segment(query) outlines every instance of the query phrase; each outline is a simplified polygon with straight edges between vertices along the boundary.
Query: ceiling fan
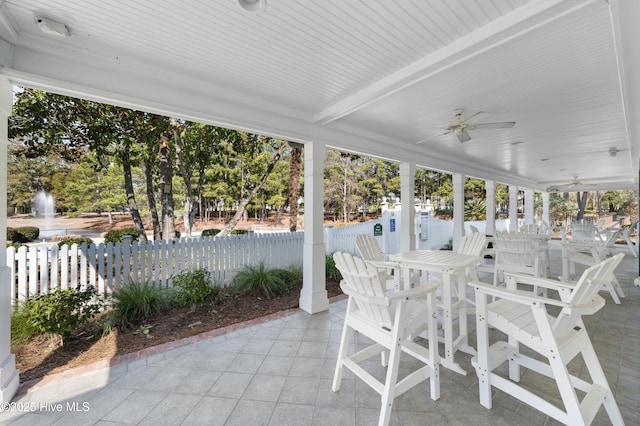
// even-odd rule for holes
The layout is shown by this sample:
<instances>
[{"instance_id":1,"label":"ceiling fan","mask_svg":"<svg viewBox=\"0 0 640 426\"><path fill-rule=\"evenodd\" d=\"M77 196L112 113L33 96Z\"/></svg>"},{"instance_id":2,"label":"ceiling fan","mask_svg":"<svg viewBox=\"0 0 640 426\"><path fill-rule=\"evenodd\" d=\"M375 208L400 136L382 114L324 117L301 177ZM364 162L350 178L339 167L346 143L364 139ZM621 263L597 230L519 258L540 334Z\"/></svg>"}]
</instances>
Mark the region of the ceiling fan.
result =
<instances>
[{"instance_id":1,"label":"ceiling fan","mask_svg":"<svg viewBox=\"0 0 640 426\"><path fill-rule=\"evenodd\" d=\"M452 133L457 136L458 140L462 143L471 140L468 130L485 129L492 129L511 128L517 123L513 122L478 123L490 115L485 112L478 112L466 118L463 118L463 110L459 109L453 111L454 119L444 130L446 131L440 134L417 142L418 144L423 143L441 136L447 135Z\"/></svg>"},{"instance_id":2,"label":"ceiling fan","mask_svg":"<svg viewBox=\"0 0 640 426\"><path fill-rule=\"evenodd\" d=\"M597 184L593 183L587 183L580 181L578 175L574 175L574 179L570 182L565 184L554 186L552 186L548 188L548 192L558 192L560 188L568 188L580 186L580 187L591 186L597 186Z\"/></svg>"}]
</instances>

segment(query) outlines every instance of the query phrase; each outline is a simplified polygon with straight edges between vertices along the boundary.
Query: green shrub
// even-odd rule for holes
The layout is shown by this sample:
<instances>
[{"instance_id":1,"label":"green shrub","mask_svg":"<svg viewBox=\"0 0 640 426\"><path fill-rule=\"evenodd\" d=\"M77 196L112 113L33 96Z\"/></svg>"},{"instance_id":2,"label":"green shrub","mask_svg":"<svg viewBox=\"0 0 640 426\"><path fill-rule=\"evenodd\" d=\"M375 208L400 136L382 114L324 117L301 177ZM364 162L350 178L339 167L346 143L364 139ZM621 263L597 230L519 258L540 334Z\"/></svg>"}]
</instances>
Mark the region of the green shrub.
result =
<instances>
[{"instance_id":1,"label":"green shrub","mask_svg":"<svg viewBox=\"0 0 640 426\"><path fill-rule=\"evenodd\" d=\"M20 306L12 310L11 319L11 344L16 345L24 343L32 336L38 334L37 330L29 320L29 317L25 311L24 305L20 305Z\"/></svg>"},{"instance_id":2,"label":"green shrub","mask_svg":"<svg viewBox=\"0 0 640 426\"><path fill-rule=\"evenodd\" d=\"M230 234L231 235L246 235L250 232L247 230L243 230L237 229L239 230L232 230Z\"/></svg>"},{"instance_id":3,"label":"green shrub","mask_svg":"<svg viewBox=\"0 0 640 426\"><path fill-rule=\"evenodd\" d=\"M208 237L215 236L221 232L221 230L217 229L206 229L202 231L201 236L202 237Z\"/></svg>"},{"instance_id":4,"label":"green shrub","mask_svg":"<svg viewBox=\"0 0 640 426\"><path fill-rule=\"evenodd\" d=\"M16 231L23 236L27 240L21 242L30 242L35 240L38 239L40 230L38 227L32 226L22 226L24 227L20 227L16 228Z\"/></svg>"},{"instance_id":5,"label":"green shrub","mask_svg":"<svg viewBox=\"0 0 640 426\"><path fill-rule=\"evenodd\" d=\"M76 244L79 246L86 242L87 246L88 246L94 243L92 239L88 237L64 237L66 238L61 238L57 243L58 247L60 248L64 245L73 246L71 245Z\"/></svg>"},{"instance_id":6,"label":"green shrub","mask_svg":"<svg viewBox=\"0 0 640 426\"><path fill-rule=\"evenodd\" d=\"M302 285L303 277L303 273L302 268L298 267L292 267L288 269L277 269L273 270L273 273L278 274L286 285L288 290L298 287Z\"/></svg>"},{"instance_id":7,"label":"green shrub","mask_svg":"<svg viewBox=\"0 0 640 426\"><path fill-rule=\"evenodd\" d=\"M91 286L85 290L69 289L62 290L57 289L49 293L27 300L21 308L29 323L37 333L46 333L60 336L63 342L69 338L74 330L91 320L102 310L103 304L96 296L95 288Z\"/></svg>"},{"instance_id":8,"label":"green shrub","mask_svg":"<svg viewBox=\"0 0 640 426\"><path fill-rule=\"evenodd\" d=\"M171 306L171 299L167 290L161 287L146 282L144 283L130 283L121 288L113 293L112 299L112 310L109 316L108 327L116 327L124 329L134 328Z\"/></svg>"},{"instance_id":9,"label":"green shrub","mask_svg":"<svg viewBox=\"0 0 640 426\"><path fill-rule=\"evenodd\" d=\"M6 236L7 241L13 242L15 243L19 242L20 235L16 229L15 228L7 227Z\"/></svg>"},{"instance_id":10,"label":"green shrub","mask_svg":"<svg viewBox=\"0 0 640 426\"><path fill-rule=\"evenodd\" d=\"M7 241L10 241L14 243L25 243L33 241L38 238L39 234L39 228L31 226L24 226L26 227L11 228L7 228L7 234L6 232Z\"/></svg>"},{"instance_id":11,"label":"green shrub","mask_svg":"<svg viewBox=\"0 0 640 426\"><path fill-rule=\"evenodd\" d=\"M231 287L232 291L238 294L247 295L265 296L270 299L287 292L289 288L287 283L282 279L282 273L277 270L267 270L262 262L257 266L248 266L238 273L234 279Z\"/></svg>"},{"instance_id":12,"label":"green shrub","mask_svg":"<svg viewBox=\"0 0 640 426\"><path fill-rule=\"evenodd\" d=\"M131 236L131 243L138 239L138 230L131 228L126 228L128 229L114 230L108 231L105 235L104 240L105 244L110 243L116 244L118 242L122 244L124 241L124 236Z\"/></svg>"},{"instance_id":13,"label":"green shrub","mask_svg":"<svg viewBox=\"0 0 640 426\"><path fill-rule=\"evenodd\" d=\"M179 273L172 278L173 286L175 290L175 296L177 303L183 306L192 306L201 304L213 298L214 294L210 272L204 269L195 270L195 271Z\"/></svg>"},{"instance_id":14,"label":"green shrub","mask_svg":"<svg viewBox=\"0 0 640 426\"><path fill-rule=\"evenodd\" d=\"M342 281L342 276L340 272L336 266L333 258L333 254L329 254L331 255L326 255L325 262L325 267L326 279L334 281Z\"/></svg>"}]
</instances>

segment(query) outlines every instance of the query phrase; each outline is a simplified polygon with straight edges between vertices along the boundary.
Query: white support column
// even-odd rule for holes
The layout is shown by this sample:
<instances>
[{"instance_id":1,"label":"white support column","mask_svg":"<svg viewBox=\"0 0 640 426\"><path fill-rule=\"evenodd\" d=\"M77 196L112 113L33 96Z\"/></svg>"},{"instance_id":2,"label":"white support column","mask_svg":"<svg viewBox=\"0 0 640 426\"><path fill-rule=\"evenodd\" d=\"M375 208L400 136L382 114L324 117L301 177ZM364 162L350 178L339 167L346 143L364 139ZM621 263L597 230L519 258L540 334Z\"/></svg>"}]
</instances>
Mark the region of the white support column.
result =
<instances>
[{"instance_id":1,"label":"white support column","mask_svg":"<svg viewBox=\"0 0 640 426\"><path fill-rule=\"evenodd\" d=\"M452 184L453 188L453 250L457 248L459 242L464 234L464 190L465 176L461 174L453 174Z\"/></svg>"},{"instance_id":2,"label":"white support column","mask_svg":"<svg viewBox=\"0 0 640 426\"><path fill-rule=\"evenodd\" d=\"M304 209L304 229L303 266L303 285L299 301L300 308L311 314L328 310L329 304L326 288L325 257L325 250L323 226L324 219L323 210L324 201L323 197L324 163L326 147L323 143L314 142L305 144L304 151L304 198L305 202Z\"/></svg>"},{"instance_id":3,"label":"white support column","mask_svg":"<svg viewBox=\"0 0 640 426\"><path fill-rule=\"evenodd\" d=\"M496 200L495 193L496 189L496 185L495 181L485 181L486 201L486 222L485 235L495 235L495 228Z\"/></svg>"},{"instance_id":4,"label":"white support column","mask_svg":"<svg viewBox=\"0 0 640 426\"><path fill-rule=\"evenodd\" d=\"M534 222L534 189L525 189L525 194L524 215L525 225L532 225Z\"/></svg>"},{"instance_id":5,"label":"white support column","mask_svg":"<svg viewBox=\"0 0 640 426\"><path fill-rule=\"evenodd\" d=\"M400 174L400 194L401 201L400 224L400 240L399 251L402 252L413 250L416 248L415 235L415 220L414 209L415 187L415 175L416 167L415 163L406 162L400 164L399 172Z\"/></svg>"},{"instance_id":6,"label":"white support column","mask_svg":"<svg viewBox=\"0 0 640 426\"><path fill-rule=\"evenodd\" d=\"M10 271L7 265L6 248L7 208L7 154L8 132L8 118L11 113L13 92L12 85L6 78L0 76L0 231L0 285L0 403L10 402L19 388L19 375L15 365L15 356L10 352L11 344L10 324L11 318L11 288L12 290Z\"/></svg>"},{"instance_id":7,"label":"white support column","mask_svg":"<svg viewBox=\"0 0 640 426\"><path fill-rule=\"evenodd\" d=\"M550 194L547 192L543 192L542 195L543 208L542 215L542 221L551 227L554 225L550 223L549 203L550 199Z\"/></svg>"},{"instance_id":8,"label":"white support column","mask_svg":"<svg viewBox=\"0 0 640 426\"><path fill-rule=\"evenodd\" d=\"M509 185L509 208L508 212L509 222L509 232L517 231L517 226L518 218L517 214L518 190L518 186L514 185Z\"/></svg>"}]
</instances>

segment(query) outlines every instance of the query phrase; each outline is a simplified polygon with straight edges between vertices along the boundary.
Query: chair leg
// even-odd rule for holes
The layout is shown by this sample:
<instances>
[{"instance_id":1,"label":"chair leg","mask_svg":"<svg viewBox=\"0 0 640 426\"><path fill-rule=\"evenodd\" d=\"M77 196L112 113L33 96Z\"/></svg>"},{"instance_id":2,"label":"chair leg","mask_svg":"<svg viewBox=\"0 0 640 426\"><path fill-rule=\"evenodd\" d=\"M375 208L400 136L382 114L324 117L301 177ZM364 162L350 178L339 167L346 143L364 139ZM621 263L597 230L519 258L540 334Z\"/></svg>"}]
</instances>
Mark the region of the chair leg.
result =
<instances>
[{"instance_id":1,"label":"chair leg","mask_svg":"<svg viewBox=\"0 0 640 426\"><path fill-rule=\"evenodd\" d=\"M342 375L344 366L342 361L346 358L350 341L355 332L348 324L347 320L345 318L345 323L343 329L336 365L336 368L334 374L334 378L332 386L332 390L335 392L339 391L341 384ZM351 297L348 301L347 312L351 312L350 311L352 307L352 302Z\"/></svg>"},{"instance_id":2,"label":"chair leg","mask_svg":"<svg viewBox=\"0 0 640 426\"><path fill-rule=\"evenodd\" d=\"M393 403L395 398L400 358L402 351L403 340L405 339L403 327L394 327L392 334L389 361L386 375L385 384L381 399L381 410L379 420L379 426L385 426L389 424ZM406 301L398 301L396 307L396 312L394 324L405 324L404 320L406 316Z\"/></svg>"},{"instance_id":3,"label":"chair leg","mask_svg":"<svg viewBox=\"0 0 640 426\"><path fill-rule=\"evenodd\" d=\"M487 296L476 291L476 318L477 340L477 358L476 373L478 377L479 385L479 395L481 405L489 409L493 408L492 407L491 386L490 377L491 372L488 365L489 361L489 348L488 325L486 316L487 310Z\"/></svg>"},{"instance_id":4,"label":"chair leg","mask_svg":"<svg viewBox=\"0 0 640 426\"><path fill-rule=\"evenodd\" d=\"M603 402L606 411L613 425L625 425L620 411L601 366L591 342L587 337L588 342L582 346L581 353L590 377L594 385L596 385L606 390L607 394Z\"/></svg>"}]
</instances>

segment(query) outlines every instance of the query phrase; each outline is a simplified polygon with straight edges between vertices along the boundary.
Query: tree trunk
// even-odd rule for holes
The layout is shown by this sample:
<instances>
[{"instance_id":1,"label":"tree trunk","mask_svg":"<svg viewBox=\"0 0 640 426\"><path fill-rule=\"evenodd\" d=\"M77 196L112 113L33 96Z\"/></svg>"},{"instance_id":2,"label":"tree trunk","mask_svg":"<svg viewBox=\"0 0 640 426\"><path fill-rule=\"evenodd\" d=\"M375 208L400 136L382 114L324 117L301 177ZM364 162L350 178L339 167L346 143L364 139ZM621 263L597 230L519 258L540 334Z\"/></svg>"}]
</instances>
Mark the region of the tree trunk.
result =
<instances>
[{"instance_id":1,"label":"tree trunk","mask_svg":"<svg viewBox=\"0 0 640 426\"><path fill-rule=\"evenodd\" d=\"M281 153L279 150L275 155L273 161L269 165L265 173L260 181L249 194L240 199L237 210L234 216L219 234L221 236L229 235L230 233L241 219L246 215L246 208L250 201L255 197L267 180L269 175L281 157Z\"/></svg>"},{"instance_id":2,"label":"tree trunk","mask_svg":"<svg viewBox=\"0 0 640 426\"><path fill-rule=\"evenodd\" d=\"M175 239L175 225L174 221L175 217L172 184L173 171L169 141L164 134L160 141L159 160L161 199L162 223L162 240L169 241Z\"/></svg>"},{"instance_id":3,"label":"tree trunk","mask_svg":"<svg viewBox=\"0 0 640 426\"><path fill-rule=\"evenodd\" d=\"M589 192L587 191L583 191L585 192L577 192L578 208L579 208L576 219L577 221L581 221L583 219L586 206L586 204Z\"/></svg>"},{"instance_id":4,"label":"tree trunk","mask_svg":"<svg viewBox=\"0 0 640 426\"><path fill-rule=\"evenodd\" d=\"M289 202L290 212L289 223L290 231L294 233L297 229L298 211L299 186L302 167L302 148L297 146L292 147L290 165L289 190Z\"/></svg>"},{"instance_id":5,"label":"tree trunk","mask_svg":"<svg viewBox=\"0 0 640 426\"><path fill-rule=\"evenodd\" d=\"M127 204L135 226L138 233L138 240L147 242L147 237L144 228L143 222L140 215L135 198L133 184L130 155L128 146L125 146L122 152L121 158L123 167L124 179L124 183L127 200Z\"/></svg>"},{"instance_id":6,"label":"tree trunk","mask_svg":"<svg viewBox=\"0 0 640 426\"><path fill-rule=\"evenodd\" d=\"M156 203L153 179L153 167L149 158L145 158L144 163L144 168L147 200L153 228L153 236L155 241L161 240L161 228Z\"/></svg>"}]
</instances>

